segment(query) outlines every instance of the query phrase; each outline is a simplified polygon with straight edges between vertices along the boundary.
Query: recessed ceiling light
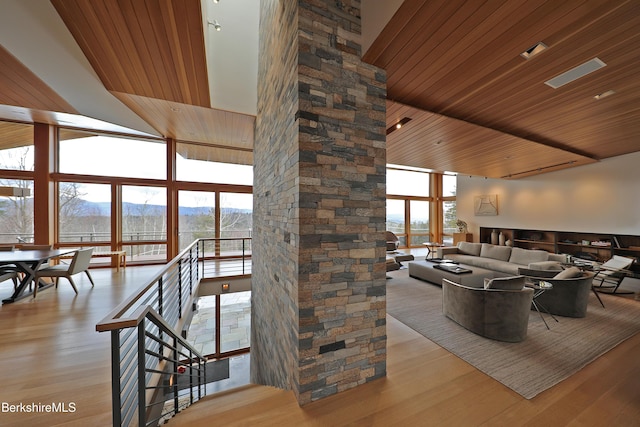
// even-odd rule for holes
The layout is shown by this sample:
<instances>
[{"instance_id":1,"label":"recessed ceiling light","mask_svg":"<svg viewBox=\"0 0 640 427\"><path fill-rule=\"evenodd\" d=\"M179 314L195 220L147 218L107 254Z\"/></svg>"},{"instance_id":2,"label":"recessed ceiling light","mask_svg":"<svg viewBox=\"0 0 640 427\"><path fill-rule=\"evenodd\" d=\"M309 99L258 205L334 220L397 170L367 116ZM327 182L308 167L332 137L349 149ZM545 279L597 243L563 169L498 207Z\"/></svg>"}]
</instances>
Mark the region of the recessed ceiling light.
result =
<instances>
[{"instance_id":1,"label":"recessed ceiling light","mask_svg":"<svg viewBox=\"0 0 640 427\"><path fill-rule=\"evenodd\" d=\"M538 43L526 50L520 54L523 58L528 59L529 59L547 49L549 47L542 42L538 42Z\"/></svg>"},{"instance_id":2,"label":"recessed ceiling light","mask_svg":"<svg viewBox=\"0 0 640 427\"><path fill-rule=\"evenodd\" d=\"M572 82L597 70L607 65L597 57L569 70L545 82L549 86L555 89Z\"/></svg>"},{"instance_id":3,"label":"recessed ceiling light","mask_svg":"<svg viewBox=\"0 0 640 427\"><path fill-rule=\"evenodd\" d=\"M398 129L399 129L411 120L411 118L405 117L400 120L396 122L392 127L387 128L386 133L388 135L392 132Z\"/></svg>"},{"instance_id":4,"label":"recessed ceiling light","mask_svg":"<svg viewBox=\"0 0 640 427\"><path fill-rule=\"evenodd\" d=\"M599 100L612 95L616 93L616 92L612 90L609 90L602 93L598 94L594 96L594 99Z\"/></svg>"}]
</instances>

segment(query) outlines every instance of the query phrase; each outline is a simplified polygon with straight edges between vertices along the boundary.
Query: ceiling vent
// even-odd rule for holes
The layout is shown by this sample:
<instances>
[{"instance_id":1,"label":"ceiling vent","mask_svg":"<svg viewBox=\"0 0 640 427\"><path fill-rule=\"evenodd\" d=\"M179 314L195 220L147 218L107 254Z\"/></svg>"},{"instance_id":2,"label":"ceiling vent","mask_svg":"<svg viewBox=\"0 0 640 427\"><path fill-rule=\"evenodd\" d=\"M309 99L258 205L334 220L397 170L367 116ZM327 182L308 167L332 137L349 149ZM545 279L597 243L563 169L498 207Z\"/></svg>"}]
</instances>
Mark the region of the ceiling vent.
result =
<instances>
[{"instance_id":1,"label":"ceiling vent","mask_svg":"<svg viewBox=\"0 0 640 427\"><path fill-rule=\"evenodd\" d=\"M574 81L597 70L607 65L597 57L561 74L545 82L549 86L555 89Z\"/></svg>"}]
</instances>

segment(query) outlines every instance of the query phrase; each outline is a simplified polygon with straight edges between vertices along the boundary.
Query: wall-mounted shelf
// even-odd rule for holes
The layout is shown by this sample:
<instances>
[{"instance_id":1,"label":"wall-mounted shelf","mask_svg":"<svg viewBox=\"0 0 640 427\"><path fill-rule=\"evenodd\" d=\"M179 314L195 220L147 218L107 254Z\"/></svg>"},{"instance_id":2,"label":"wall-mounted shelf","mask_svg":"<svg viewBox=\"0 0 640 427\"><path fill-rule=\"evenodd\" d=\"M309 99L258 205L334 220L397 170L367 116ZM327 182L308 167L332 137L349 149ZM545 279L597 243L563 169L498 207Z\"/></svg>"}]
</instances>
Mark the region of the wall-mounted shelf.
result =
<instances>
[{"instance_id":1,"label":"wall-mounted shelf","mask_svg":"<svg viewBox=\"0 0 640 427\"><path fill-rule=\"evenodd\" d=\"M540 249L556 253L565 253L580 257L591 257L601 262L610 259L614 254L636 258L636 262L640 263L640 236L612 234L540 230L480 227L480 242L491 243L491 234L494 230L498 233L502 232L506 240L511 240L513 246L529 249Z\"/></svg>"}]
</instances>

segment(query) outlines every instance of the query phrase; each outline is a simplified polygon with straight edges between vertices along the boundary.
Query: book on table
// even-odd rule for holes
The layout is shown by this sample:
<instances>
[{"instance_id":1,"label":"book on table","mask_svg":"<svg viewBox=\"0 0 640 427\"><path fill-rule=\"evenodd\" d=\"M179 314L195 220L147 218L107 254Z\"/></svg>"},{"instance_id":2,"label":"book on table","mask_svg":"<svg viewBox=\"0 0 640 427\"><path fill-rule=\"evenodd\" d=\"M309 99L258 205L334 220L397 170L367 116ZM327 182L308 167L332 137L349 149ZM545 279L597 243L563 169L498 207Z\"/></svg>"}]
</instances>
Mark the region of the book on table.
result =
<instances>
[{"instance_id":1,"label":"book on table","mask_svg":"<svg viewBox=\"0 0 640 427\"><path fill-rule=\"evenodd\" d=\"M438 264L453 264L457 265L458 263L457 261L441 258L427 258L426 261L427 261Z\"/></svg>"},{"instance_id":2,"label":"book on table","mask_svg":"<svg viewBox=\"0 0 640 427\"><path fill-rule=\"evenodd\" d=\"M460 267L460 266L456 264L444 263L439 263L441 264L437 264L432 268L435 268L443 270L454 274L459 274L470 273L473 271L471 270L466 268Z\"/></svg>"}]
</instances>

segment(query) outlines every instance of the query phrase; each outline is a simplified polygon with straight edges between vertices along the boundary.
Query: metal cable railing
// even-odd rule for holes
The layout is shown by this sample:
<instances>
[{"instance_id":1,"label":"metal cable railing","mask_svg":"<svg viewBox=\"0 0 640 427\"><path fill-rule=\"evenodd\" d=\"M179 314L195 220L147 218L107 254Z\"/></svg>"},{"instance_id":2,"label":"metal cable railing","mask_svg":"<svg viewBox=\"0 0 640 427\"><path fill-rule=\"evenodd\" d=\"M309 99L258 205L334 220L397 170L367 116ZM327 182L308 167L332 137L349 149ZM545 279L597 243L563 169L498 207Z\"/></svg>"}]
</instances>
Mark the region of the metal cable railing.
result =
<instances>
[{"instance_id":1,"label":"metal cable railing","mask_svg":"<svg viewBox=\"0 0 640 427\"><path fill-rule=\"evenodd\" d=\"M226 276L239 276L251 274L251 255L252 241L251 237L237 237L232 238L203 238L198 240L200 257L202 261L202 278Z\"/></svg>"},{"instance_id":2,"label":"metal cable railing","mask_svg":"<svg viewBox=\"0 0 640 427\"><path fill-rule=\"evenodd\" d=\"M250 238L230 238L226 239L200 239L195 241L170 262L153 278L117 307L96 326L98 332L111 331L113 422L114 426L142 425L146 426L157 425L206 395L206 359L185 340L179 333L189 317L187 311L193 309L200 280L205 277L220 276L220 272L212 274L204 267L209 263L240 263L242 275L250 274Z\"/></svg>"},{"instance_id":3,"label":"metal cable railing","mask_svg":"<svg viewBox=\"0 0 640 427\"><path fill-rule=\"evenodd\" d=\"M205 393L205 358L177 333L186 320L187 310L191 310L195 300L200 276L198 265L198 246L196 241L182 252L137 292L118 306L95 327L100 332L111 331L113 420L114 426L145 425L158 425L160 419L173 415L186 406L203 397ZM185 373L189 378L189 386L180 391L176 380Z\"/></svg>"}]
</instances>

